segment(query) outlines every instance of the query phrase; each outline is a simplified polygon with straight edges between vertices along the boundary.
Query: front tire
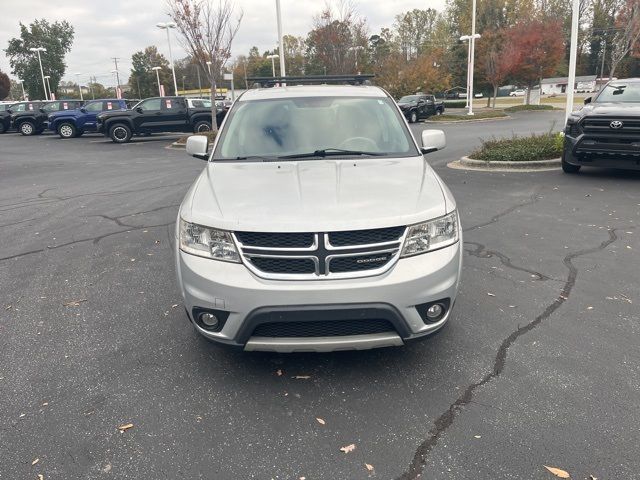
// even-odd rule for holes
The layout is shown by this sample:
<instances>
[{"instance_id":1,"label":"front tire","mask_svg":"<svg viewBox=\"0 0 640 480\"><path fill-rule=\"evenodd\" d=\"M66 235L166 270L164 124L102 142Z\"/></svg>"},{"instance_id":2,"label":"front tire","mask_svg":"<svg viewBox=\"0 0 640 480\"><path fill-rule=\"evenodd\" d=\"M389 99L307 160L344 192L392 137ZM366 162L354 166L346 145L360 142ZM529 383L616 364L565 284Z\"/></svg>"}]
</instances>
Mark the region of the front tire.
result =
<instances>
[{"instance_id":1,"label":"front tire","mask_svg":"<svg viewBox=\"0 0 640 480\"><path fill-rule=\"evenodd\" d=\"M129 142L132 136L132 132L130 127L128 125L119 123L119 124L112 125L109 129L109 136L114 143L120 143L120 144Z\"/></svg>"},{"instance_id":2,"label":"front tire","mask_svg":"<svg viewBox=\"0 0 640 480\"><path fill-rule=\"evenodd\" d=\"M36 134L36 130L35 125L33 122L29 121L24 121L19 125L18 129L20 133L24 136L31 136L35 134Z\"/></svg>"},{"instance_id":3,"label":"front tire","mask_svg":"<svg viewBox=\"0 0 640 480\"><path fill-rule=\"evenodd\" d=\"M562 155L561 163L562 169L564 173L573 174L578 173L582 166L578 165L574 165L570 163L565 160L566 152L563 152L563 157Z\"/></svg>"},{"instance_id":4,"label":"front tire","mask_svg":"<svg viewBox=\"0 0 640 480\"><path fill-rule=\"evenodd\" d=\"M211 131L211 123L207 121L200 121L195 124L194 129L194 133L202 133L206 132Z\"/></svg>"},{"instance_id":5,"label":"front tire","mask_svg":"<svg viewBox=\"0 0 640 480\"><path fill-rule=\"evenodd\" d=\"M58 135L63 139L68 139L77 136L77 129L73 124L68 122L64 122L58 126Z\"/></svg>"}]
</instances>

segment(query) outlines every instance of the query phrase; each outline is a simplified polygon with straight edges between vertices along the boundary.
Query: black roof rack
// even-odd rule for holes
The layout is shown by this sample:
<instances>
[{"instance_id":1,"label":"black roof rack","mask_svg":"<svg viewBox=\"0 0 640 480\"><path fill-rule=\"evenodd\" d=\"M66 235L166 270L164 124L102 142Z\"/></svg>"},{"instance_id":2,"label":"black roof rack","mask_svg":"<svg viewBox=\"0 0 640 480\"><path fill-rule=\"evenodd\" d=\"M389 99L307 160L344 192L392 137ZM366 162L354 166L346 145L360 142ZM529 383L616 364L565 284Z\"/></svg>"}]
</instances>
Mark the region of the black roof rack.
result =
<instances>
[{"instance_id":1,"label":"black roof rack","mask_svg":"<svg viewBox=\"0 0 640 480\"><path fill-rule=\"evenodd\" d=\"M258 77L250 77L246 80L254 82L252 88L269 88L284 83L291 85L316 84L331 84L370 85L370 80L376 76L372 74L359 74L357 75L319 75L297 76Z\"/></svg>"}]
</instances>

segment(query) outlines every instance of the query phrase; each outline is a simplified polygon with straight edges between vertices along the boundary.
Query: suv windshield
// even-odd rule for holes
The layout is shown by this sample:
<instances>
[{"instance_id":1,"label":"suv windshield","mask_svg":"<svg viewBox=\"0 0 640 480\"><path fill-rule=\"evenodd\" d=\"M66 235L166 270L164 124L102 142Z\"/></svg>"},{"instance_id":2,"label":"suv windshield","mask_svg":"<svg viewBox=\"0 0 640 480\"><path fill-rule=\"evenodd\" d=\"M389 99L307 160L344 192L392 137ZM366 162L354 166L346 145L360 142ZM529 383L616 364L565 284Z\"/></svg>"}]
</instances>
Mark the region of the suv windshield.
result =
<instances>
[{"instance_id":1,"label":"suv windshield","mask_svg":"<svg viewBox=\"0 0 640 480\"><path fill-rule=\"evenodd\" d=\"M213 156L213 160L225 160L248 159L255 157L266 159L323 156L327 153L311 155L315 152L331 151L342 156L348 156L350 151L358 155L381 157L406 157L419 155L410 133L406 128L393 101L385 97L302 97L294 98L245 101L237 102L230 113Z\"/></svg>"},{"instance_id":2,"label":"suv windshield","mask_svg":"<svg viewBox=\"0 0 640 480\"><path fill-rule=\"evenodd\" d=\"M635 103L640 103L640 83L634 83L614 83L606 85L596 99L595 102L599 103L610 102Z\"/></svg>"},{"instance_id":3,"label":"suv windshield","mask_svg":"<svg viewBox=\"0 0 640 480\"><path fill-rule=\"evenodd\" d=\"M402 99L401 97L398 103L408 103L412 102L417 101L419 97L416 95L411 95L407 96L403 96Z\"/></svg>"}]
</instances>

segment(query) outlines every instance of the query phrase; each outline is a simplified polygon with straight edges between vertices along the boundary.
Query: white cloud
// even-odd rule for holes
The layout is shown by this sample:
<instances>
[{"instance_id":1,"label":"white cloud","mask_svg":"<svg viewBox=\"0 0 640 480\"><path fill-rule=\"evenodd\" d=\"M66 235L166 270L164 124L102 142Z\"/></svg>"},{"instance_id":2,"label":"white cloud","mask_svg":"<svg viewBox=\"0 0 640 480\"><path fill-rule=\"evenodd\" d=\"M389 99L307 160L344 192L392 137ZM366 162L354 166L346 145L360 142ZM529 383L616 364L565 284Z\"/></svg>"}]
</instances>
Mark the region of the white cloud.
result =
<instances>
[{"instance_id":1,"label":"white cloud","mask_svg":"<svg viewBox=\"0 0 640 480\"><path fill-rule=\"evenodd\" d=\"M19 23L28 24L37 18L44 18L50 21L68 20L75 27L75 38L71 52L66 56L67 78L75 80L74 72L82 72L84 77L95 75L102 84L113 85L115 80L111 72L114 68L112 57L118 57L118 67L124 80L128 77L131 66L131 54L153 44L168 58L166 34L154 26L157 22L166 20L166 8L163 0L112 0L108 2L85 0L81 3L55 2L48 0L22 0L18 2L3 2L3 13L0 19L0 49L4 50L9 39L19 34ZM234 46L234 54L246 53L251 46L257 46L261 51L274 47L277 42L275 0L235 0L236 6L245 13ZM392 25L396 14L415 8L443 8L446 0L353 0L354 4L359 13L366 18L371 32L377 32L382 27ZM324 0L281 0L284 33L304 36L311 27L313 18L324 6ZM176 59L186 55L176 35L172 32L172 49ZM2 51L0 55L0 70L10 72L9 60Z\"/></svg>"}]
</instances>

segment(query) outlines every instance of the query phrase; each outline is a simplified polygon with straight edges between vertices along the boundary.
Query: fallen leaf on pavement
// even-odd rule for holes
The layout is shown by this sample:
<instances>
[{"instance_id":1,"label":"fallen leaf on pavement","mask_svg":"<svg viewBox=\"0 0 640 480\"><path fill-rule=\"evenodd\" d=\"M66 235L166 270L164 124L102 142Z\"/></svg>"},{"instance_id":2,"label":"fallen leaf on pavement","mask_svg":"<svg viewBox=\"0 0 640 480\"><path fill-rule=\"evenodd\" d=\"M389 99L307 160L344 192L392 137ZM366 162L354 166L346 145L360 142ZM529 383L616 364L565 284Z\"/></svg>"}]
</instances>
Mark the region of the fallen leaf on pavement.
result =
<instances>
[{"instance_id":1,"label":"fallen leaf on pavement","mask_svg":"<svg viewBox=\"0 0 640 480\"><path fill-rule=\"evenodd\" d=\"M474 435L474 438L479 439L481 438L481 435Z\"/></svg>"},{"instance_id":2,"label":"fallen leaf on pavement","mask_svg":"<svg viewBox=\"0 0 640 480\"><path fill-rule=\"evenodd\" d=\"M173 309L179 306L177 305L179 304L174 304L170 307Z\"/></svg>"},{"instance_id":3,"label":"fallen leaf on pavement","mask_svg":"<svg viewBox=\"0 0 640 480\"><path fill-rule=\"evenodd\" d=\"M38 480L44 480L44 476L42 474L38 474Z\"/></svg>"},{"instance_id":4,"label":"fallen leaf on pavement","mask_svg":"<svg viewBox=\"0 0 640 480\"><path fill-rule=\"evenodd\" d=\"M487 293L488 296L495 297L495 294L491 293Z\"/></svg>"},{"instance_id":5,"label":"fallen leaf on pavement","mask_svg":"<svg viewBox=\"0 0 640 480\"><path fill-rule=\"evenodd\" d=\"M594 475L589 475L589 480L598 480L597 477L593 476Z\"/></svg>"},{"instance_id":6,"label":"fallen leaf on pavement","mask_svg":"<svg viewBox=\"0 0 640 480\"><path fill-rule=\"evenodd\" d=\"M134 425L131 423L127 423L129 424L125 424L118 427L118 431L119 429L121 433L123 433L129 429L133 428Z\"/></svg>"},{"instance_id":7,"label":"fallen leaf on pavement","mask_svg":"<svg viewBox=\"0 0 640 480\"><path fill-rule=\"evenodd\" d=\"M555 476L559 478L569 479L571 475L567 472L561 469L544 465L543 465L547 470Z\"/></svg>"},{"instance_id":8,"label":"fallen leaf on pavement","mask_svg":"<svg viewBox=\"0 0 640 480\"><path fill-rule=\"evenodd\" d=\"M85 299L81 299L77 300L73 300L63 303L64 304L62 305L67 307L74 306L72 307L79 306L81 302L82 303L88 301Z\"/></svg>"},{"instance_id":9,"label":"fallen leaf on pavement","mask_svg":"<svg viewBox=\"0 0 640 480\"><path fill-rule=\"evenodd\" d=\"M282 376L283 375L283 371L280 369L279 368L276 372L277 377L278 376Z\"/></svg>"},{"instance_id":10,"label":"fallen leaf on pavement","mask_svg":"<svg viewBox=\"0 0 640 480\"><path fill-rule=\"evenodd\" d=\"M317 417L316 419L319 424L324 425L326 424L326 421L324 419L320 418Z\"/></svg>"},{"instance_id":11,"label":"fallen leaf on pavement","mask_svg":"<svg viewBox=\"0 0 640 480\"><path fill-rule=\"evenodd\" d=\"M294 379L307 379L312 378L308 375L297 375L292 377Z\"/></svg>"},{"instance_id":12,"label":"fallen leaf on pavement","mask_svg":"<svg viewBox=\"0 0 640 480\"><path fill-rule=\"evenodd\" d=\"M34 465L35 465L39 462L39 458L37 458L33 460L31 464Z\"/></svg>"},{"instance_id":13,"label":"fallen leaf on pavement","mask_svg":"<svg viewBox=\"0 0 640 480\"><path fill-rule=\"evenodd\" d=\"M341 451L345 453L349 453L355 450L356 447L355 444L351 444L340 448L340 452Z\"/></svg>"},{"instance_id":14,"label":"fallen leaf on pavement","mask_svg":"<svg viewBox=\"0 0 640 480\"><path fill-rule=\"evenodd\" d=\"M367 471L372 472L374 471L374 467L370 464L366 463L364 465L367 470Z\"/></svg>"}]
</instances>

